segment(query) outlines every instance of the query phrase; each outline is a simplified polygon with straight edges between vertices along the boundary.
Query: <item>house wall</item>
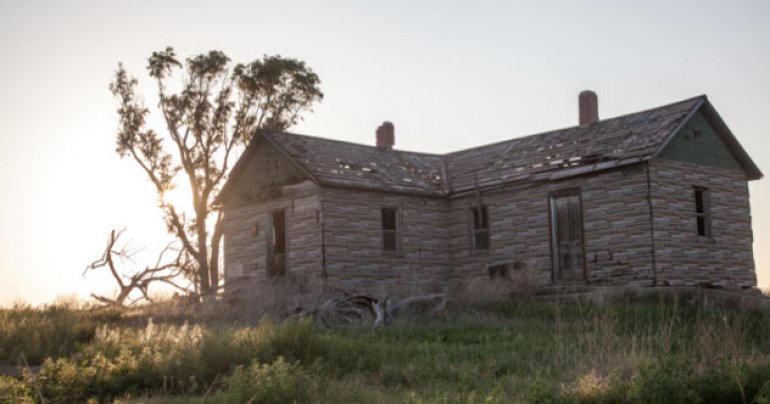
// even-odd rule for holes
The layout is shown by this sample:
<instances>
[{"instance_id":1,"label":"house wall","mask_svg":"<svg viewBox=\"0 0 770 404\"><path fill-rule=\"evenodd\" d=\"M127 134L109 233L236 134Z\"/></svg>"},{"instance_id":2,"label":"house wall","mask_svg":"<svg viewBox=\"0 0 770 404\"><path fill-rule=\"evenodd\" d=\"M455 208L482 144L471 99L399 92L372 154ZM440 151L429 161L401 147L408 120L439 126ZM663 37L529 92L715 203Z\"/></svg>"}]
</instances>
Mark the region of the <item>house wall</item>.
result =
<instances>
[{"instance_id":1,"label":"house wall","mask_svg":"<svg viewBox=\"0 0 770 404\"><path fill-rule=\"evenodd\" d=\"M557 191L580 189L587 283L595 285L652 285L655 277L659 285L693 285L701 283L746 286L756 285L752 248L751 220L745 175L739 171L664 159L658 160L561 180L513 184L483 192L440 198L332 187L318 187L309 181L280 187L279 197L225 210L225 270L228 292L239 291L242 296L301 297L341 291L369 293L377 296L402 295L460 289L475 282L502 282L489 276L490 265L509 265L512 271L522 271L532 286L552 285L551 235L548 196ZM268 215L277 208L287 210L287 275L270 279L266 269ZM471 207L480 203L487 205L490 230L490 250L471 252ZM394 254L382 251L381 207L400 207L400 251ZM713 238L705 239L696 235L693 186L709 188ZM657 272L653 274L653 239ZM256 237L251 232L255 223L259 229Z\"/></svg>"},{"instance_id":2,"label":"house wall","mask_svg":"<svg viewBox=\"0 0 770 404\"><path fill-rule=\"evenodd\" d=\"M224 242L226 291L228 295L243 298L277 298L298 291L297 296L321 290L322 275L320 189L311 182L307 181L299 184L280 187L280 197L231 208L226 208L224 212ZM285 208L286 216L287 246L287 260L285 276L271 277L267 275L267 252L268 218L273 211ZM252 229L256 224L258 230L255 236Z\"/></svg>"},{"instance_id":3,"label":"house wall","mask_svg":"<svg viewBox=\"0 0 770 404\"><path fill-rule=\"evenodd\" d=\"M490 265L514 264L511 268L527 273L513 274L514 279L524 278L533 285L542 286L552 284L552 270L549 207L549 195L553 192L569 189L580 188L582 208L587 279L590 284L652 285L650 222L645 165L638 165L552 182L543 182L507 186L500 189L452 199L449 215L451 278L454 285L462 288L464 284L483 281L501 282L490 278L488 269ZM479 201L488 206L490 229L490 248L488 252L472 252L470 248L470 227L468 210Z\"/></svg>"},{"instance_id":4,"label":"house wall","mask_svg":"<svg viewBox=\"0 0 770 404\"><path fill-rule=\"evenodd\" d=\"M666 159L657 159L650 162L653 197L655 255L658 283L662 285L695 285L705 283L747 287L756 285L752 245L753 241L748 186L745 175L742 171ZM707 188L709 193L712 223L712 238L697 236L694 191L695 186Z\"/></svg>"},{"instance_id":5,"label":"house wall","mask_svg":"<svg viewBox=\"0 0 770 404\"><path fill-rule=\"evenodd\" d=\"M449 274L448 233L446 229L446 217L449 202L443 198L428 197L341 188L323 188L322 199L327 291L351 291L371 293L376 296L395 295L443 291ZM400 251L396 253L382 251L381 207L399 207L401 212Z\"/></svg>"}]
</instances>

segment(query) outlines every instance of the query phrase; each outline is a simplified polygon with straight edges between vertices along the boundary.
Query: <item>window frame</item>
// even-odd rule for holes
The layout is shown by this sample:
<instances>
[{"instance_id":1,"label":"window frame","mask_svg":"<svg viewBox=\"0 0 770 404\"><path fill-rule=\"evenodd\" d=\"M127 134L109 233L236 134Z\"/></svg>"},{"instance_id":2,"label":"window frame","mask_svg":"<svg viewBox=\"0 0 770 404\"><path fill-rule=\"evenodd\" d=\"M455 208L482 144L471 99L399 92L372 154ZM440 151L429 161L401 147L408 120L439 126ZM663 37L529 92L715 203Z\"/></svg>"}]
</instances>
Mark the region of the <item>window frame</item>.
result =
<instances>
[{"instance_id":1,"label":"window frame","mask_svg":"<svg viewBox=\"0 0 770 404\"><path fill-rule=\"evenodd\" d=\"M693 201L695 209L695 227L696 233L699 238L712 239L713 235L712 228L712 218L709 188L700 186L693 186ZM701 227L700 222L702 218L703 222L703 232L701 232ZM699 211L699 201L701 209Z\"/></svg>"},{"instance_id":2,"label":"window frame","mask_svg":"<svg viewBox=\"0 0 770 404\"><path fill-rule=\"evenodd\" d=\"M489 220L489 210L488 205L481 204L471 206L468 210L469 220L469 248L471 253L481 253L491 251L490 244L491 236ZM484 235L485 241L485 247L478 247L479 235ZM479 216L479 227L477 227L477 211ZM483 226L485 221L486 223L486 227Z\"/></svg>"},{"instance_id":3,"label":"window frame","mask_svg":"<svg viewBox=\"0 0 770 404\"><path fill-rule=\"evenodd\" d=\"M397 206L382 206L380 210L381 238L381 249L384 254L392 255L401 253L401 230L402 226L401 217L401 209ZM393 211L394 217L394 223L395 229L386 229L385 224L385 214L386 210ZM393 235L394 239L394 249L387 249L386 236Z\"/></svg>"}]
</instances>

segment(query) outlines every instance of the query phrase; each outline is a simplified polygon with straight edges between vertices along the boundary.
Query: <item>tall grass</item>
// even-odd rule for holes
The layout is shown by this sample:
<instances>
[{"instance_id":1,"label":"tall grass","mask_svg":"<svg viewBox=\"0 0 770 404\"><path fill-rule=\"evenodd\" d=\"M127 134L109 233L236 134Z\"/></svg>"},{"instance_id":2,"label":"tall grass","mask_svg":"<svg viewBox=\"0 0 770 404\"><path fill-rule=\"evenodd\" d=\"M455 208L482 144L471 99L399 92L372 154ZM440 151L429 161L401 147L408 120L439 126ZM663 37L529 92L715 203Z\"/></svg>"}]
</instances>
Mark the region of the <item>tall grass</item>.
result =
<instances>
[{"instance_id":1,"label":"tall grass","mask_svg":"<svg viewBox=\"0 0 770 404\"><path fill-rule=\"evenodd\" d=\"M404 320L385 328L321 329L309 320L293 320L277 325L265 319L253 326L221 323L165 323L146 320L142 325L75 310L70 316L90 316L95 326L87 338L45 361L37 375L28 372L18 379L0 378L0 399L13 396L60 401L111 400L116 398L148 400L182 396L205 397L225 402L358 401L397 402L497 402L526 401L601 402L745 402L770 398L770 315L764 312L702 307L674 299L662 298L603 305L568 302L503 302L471 308L428 323ZM41 333L51 346L72 338L70 333ZM21 312L11 321L20 322Z\"/></svg>"},{"instance_id":2,"label":"tall grass","mask_svg":"<svg viewBox=\"0 0 770 404\"><path fill-rule=\"evenodd\" d=\"M38 308L22 303L17 303L9 308L0 308L0 363L8 363L19 364L23 362L33 365L40 364L47 357L67 356L76 352L80 346L87 343L93 338L96 328L103 324L114 322L120 318L120 313L113 310L90 310L73 301L61 301Z\"/></svg>"}]
</instances>

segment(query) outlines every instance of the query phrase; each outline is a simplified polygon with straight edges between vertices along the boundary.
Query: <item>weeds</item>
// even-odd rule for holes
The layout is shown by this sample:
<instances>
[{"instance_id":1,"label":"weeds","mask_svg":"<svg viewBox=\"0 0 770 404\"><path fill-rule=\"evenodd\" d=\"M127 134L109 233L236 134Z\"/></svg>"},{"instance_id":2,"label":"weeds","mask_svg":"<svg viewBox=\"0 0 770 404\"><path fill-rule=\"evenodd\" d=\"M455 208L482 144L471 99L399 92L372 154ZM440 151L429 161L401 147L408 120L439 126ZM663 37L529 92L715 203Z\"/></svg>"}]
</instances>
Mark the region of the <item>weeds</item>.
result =
<instances>
[{"instance_id":1,"label":"weeds","mask_svg":"<svg viewBox=\"0 0 770 404\"><path fill-rule=\"evenodd\" d=\"M278 325L264 318L255 326L215 323L162 322L118 319L113 314L76 310L17 308L3 312L1 351L27 355L33 344L13 347L20 330L33 330L35 340L47 347L70 346L66 349L40 348L36 355L48 355L37 375L26 371L21 378L0 377L0 401L106 401L139 397L144 401L203 396L223 402L330 402L353 401L401 402L500 402L519 401L552 402L767 402L770 398L770 314L721 308L708 309L686 302L662 298L656 301L601 305L570 303L505 302L485 305L426 324L402 321L385 328L324 330L309 320L291 320Z\"/></svg>"}]
</instances>

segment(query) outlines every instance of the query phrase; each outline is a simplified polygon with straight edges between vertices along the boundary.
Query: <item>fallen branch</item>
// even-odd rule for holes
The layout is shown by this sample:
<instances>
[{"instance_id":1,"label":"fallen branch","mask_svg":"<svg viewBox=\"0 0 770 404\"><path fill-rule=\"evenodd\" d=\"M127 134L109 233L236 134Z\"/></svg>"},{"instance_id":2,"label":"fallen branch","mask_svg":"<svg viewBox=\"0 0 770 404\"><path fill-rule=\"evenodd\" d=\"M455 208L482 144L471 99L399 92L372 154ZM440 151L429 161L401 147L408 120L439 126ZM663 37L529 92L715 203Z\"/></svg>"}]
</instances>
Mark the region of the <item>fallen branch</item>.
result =
<instances>
[{"instance_id":1,"label":"fallen branch","mask_svg":"<svg viewBox=\"0 0 770 404\"><path fill-rule=\"evenodd\" d=\"M376 327L384 324L388 324L396 317L408 313L416 315L422 315L433 316L446 308L446 296L442 294L434 294L408 297L403 299L387 298L380 301L367 295L358 294L338 297L327 300L313 311L314 316L325 325L331 328L356 325L360 326L369 325Z\"/></svg>"}]
</instances>

